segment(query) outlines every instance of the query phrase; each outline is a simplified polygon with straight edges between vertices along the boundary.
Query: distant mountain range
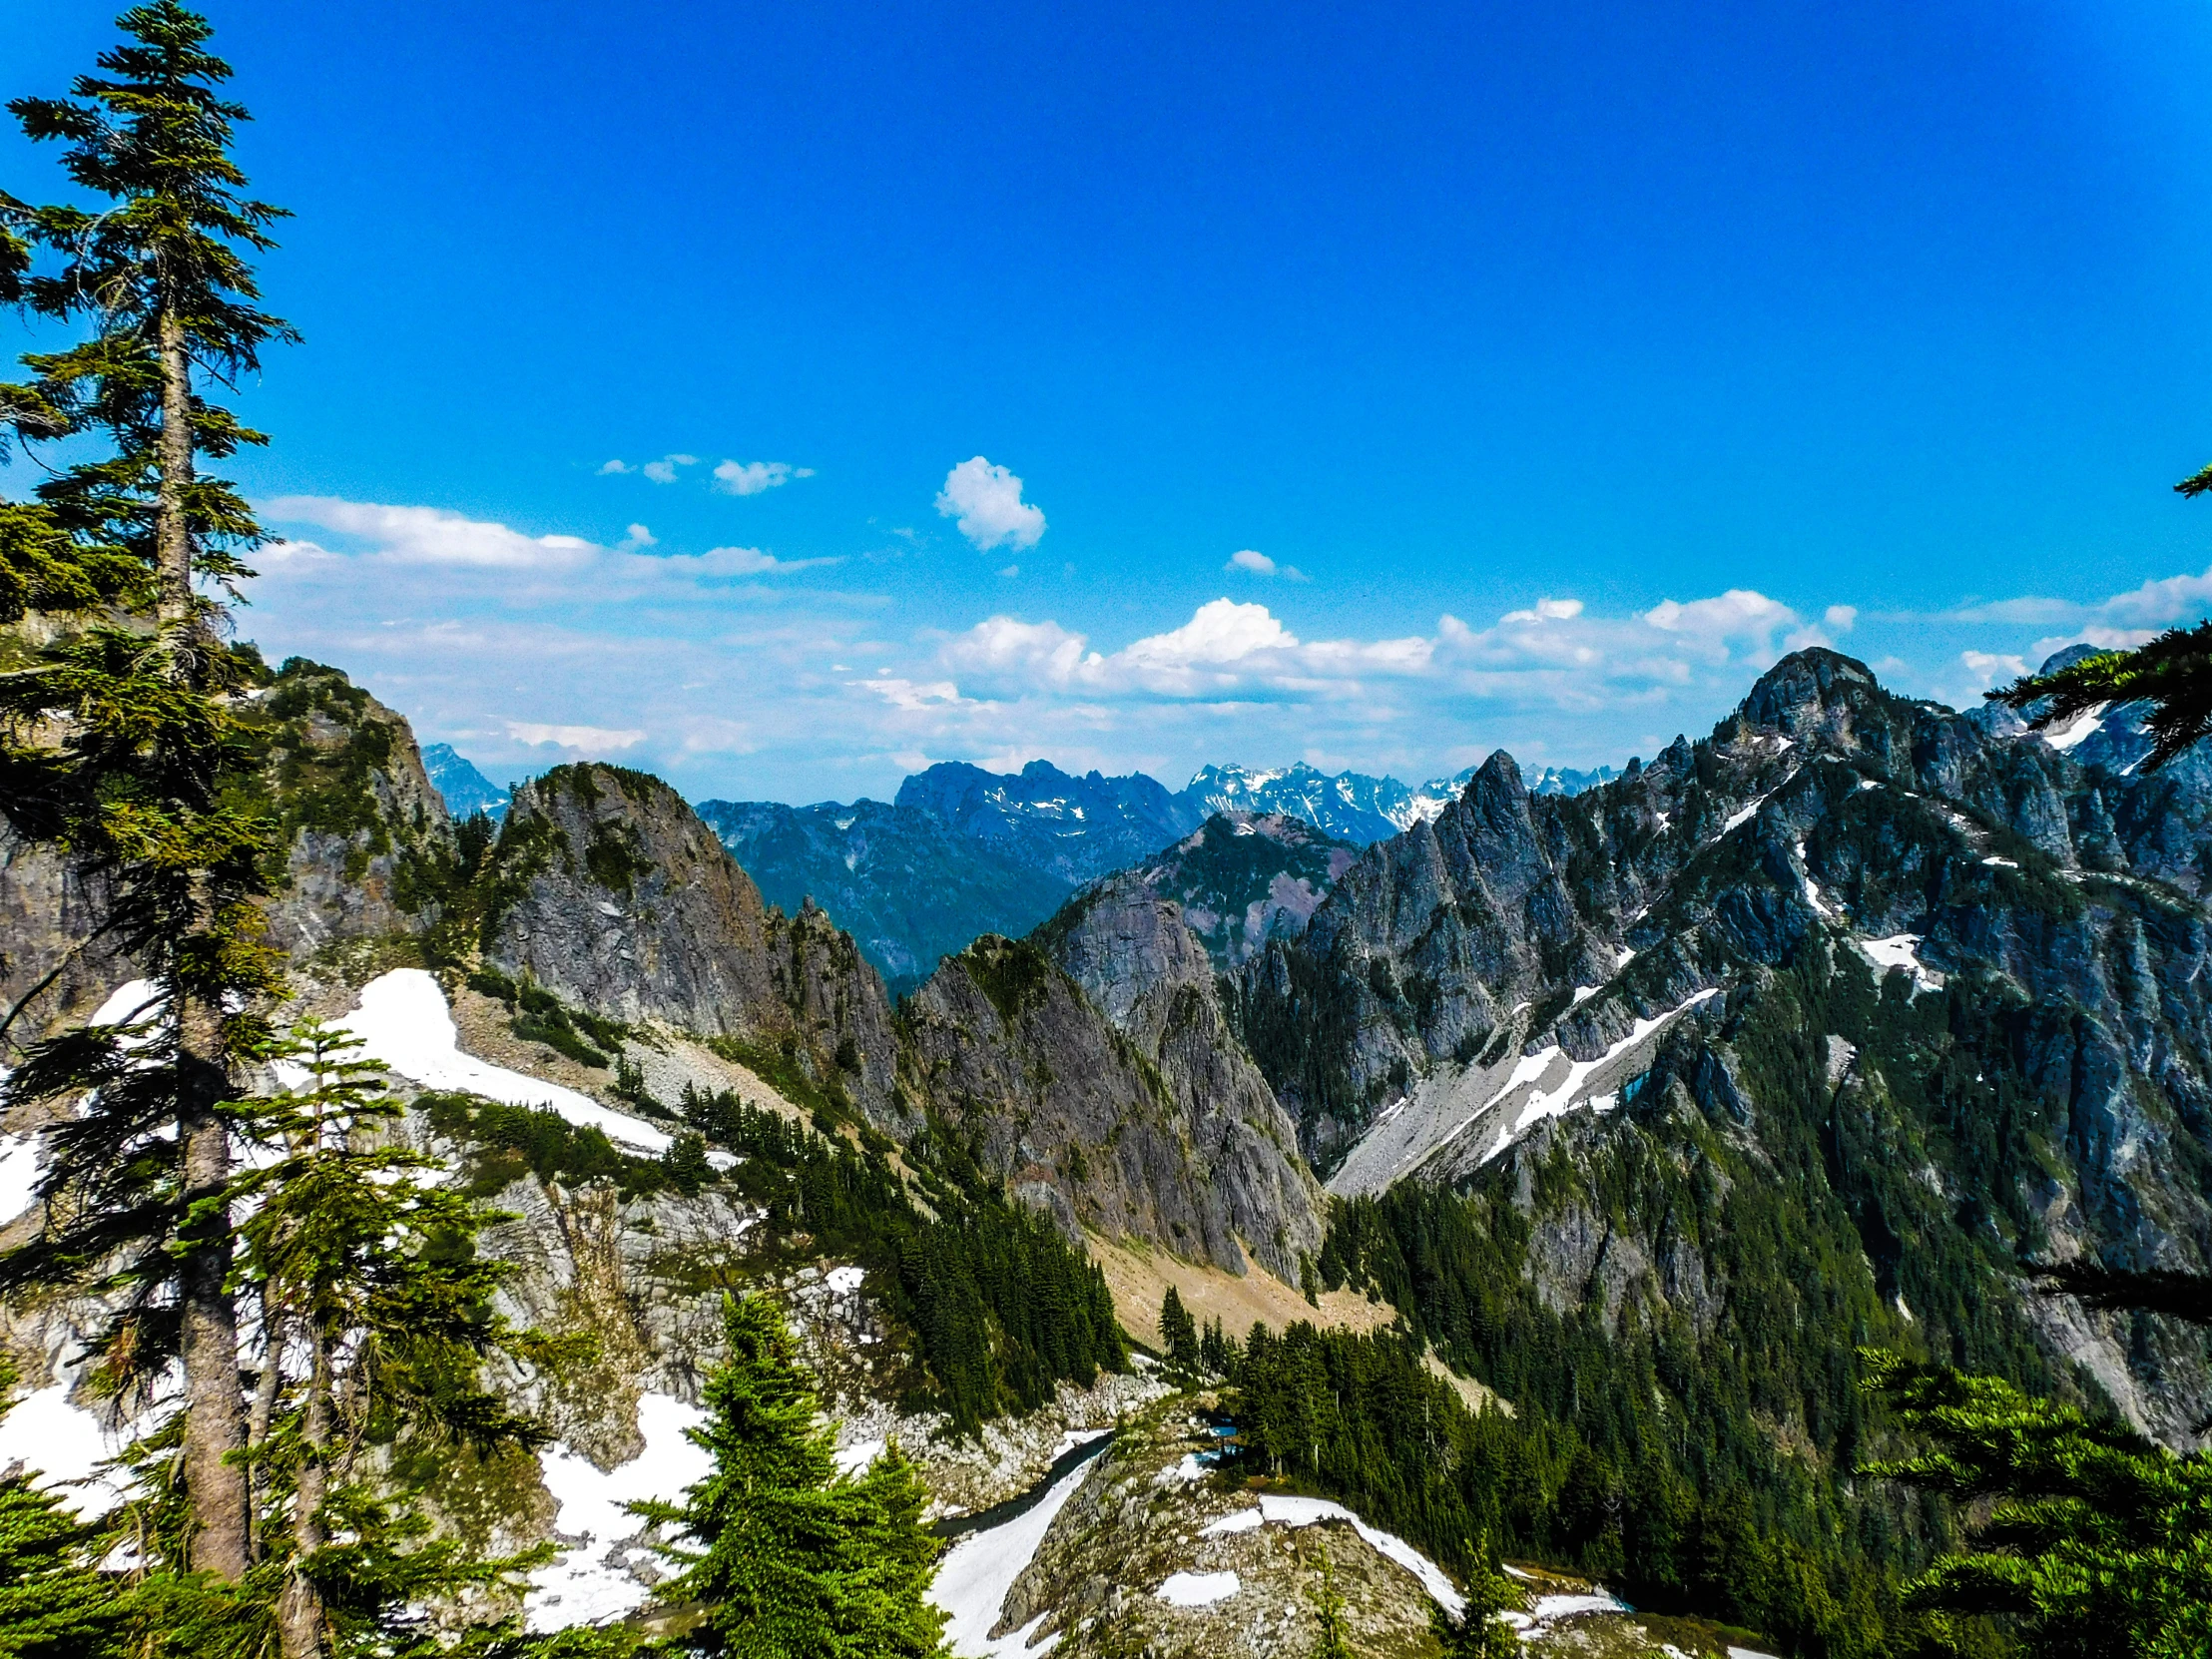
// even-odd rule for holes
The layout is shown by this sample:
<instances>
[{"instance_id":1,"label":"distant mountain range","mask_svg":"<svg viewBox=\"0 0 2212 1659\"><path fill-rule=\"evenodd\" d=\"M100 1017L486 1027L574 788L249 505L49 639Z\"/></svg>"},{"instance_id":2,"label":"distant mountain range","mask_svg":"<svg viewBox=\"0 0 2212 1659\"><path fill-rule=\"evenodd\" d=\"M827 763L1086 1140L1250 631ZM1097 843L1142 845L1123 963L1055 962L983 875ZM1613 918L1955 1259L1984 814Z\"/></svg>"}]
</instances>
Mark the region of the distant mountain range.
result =
<instances>
[{"instance_id":1,"label":"distant mountain range","mask_svg":"<svg viewBox=\"0 0 2212 1659\"><path fill-rule=\"evenodd\" d=\"M1178 793L1146 775L1071 775L1040 759L1014 774L996 774L966 763L942 763L904 779L891 805L865 800L799 807L767 802L704 801L696 809L773 903L794 914L810 899L852 935L895 993L914 989L942 959L987 932L1021 936L1047 918L1078 888L1114 872L1158 864L1218 815L1238 823L1298 820L1322 832L1309 846L1374 844L1438 816L1461 794L1474 771L1413 785L1348 771L1330 776L1305 763L1269 770L1207 765ZM454 814L504 815L509 797L448 744L423 749L425 769ZM1616 777L1612 768L1583 772L1541 767L1527 775L1530 794L1570 796ZM1208 948L1238 954L1229 937L1243 925L1232 918ZM1269 830L1261 840L1290 859L1288 833ZM1308 849L1284 866L1295 880L1317 853Z\"/></svg>"},{"instance_id":2,"label":"distant mountain range","mask_svg":"<svg viewBox=\"0 0 2212 1659\"><path fill-rule=\"evenodd\" d=\"M510 803L509 791L494 786L476 767L446 743L425 745L420 752L425 771L452 816L462 819L483 811L495 824L503 819Z\"/></svg>"}]
</instances>

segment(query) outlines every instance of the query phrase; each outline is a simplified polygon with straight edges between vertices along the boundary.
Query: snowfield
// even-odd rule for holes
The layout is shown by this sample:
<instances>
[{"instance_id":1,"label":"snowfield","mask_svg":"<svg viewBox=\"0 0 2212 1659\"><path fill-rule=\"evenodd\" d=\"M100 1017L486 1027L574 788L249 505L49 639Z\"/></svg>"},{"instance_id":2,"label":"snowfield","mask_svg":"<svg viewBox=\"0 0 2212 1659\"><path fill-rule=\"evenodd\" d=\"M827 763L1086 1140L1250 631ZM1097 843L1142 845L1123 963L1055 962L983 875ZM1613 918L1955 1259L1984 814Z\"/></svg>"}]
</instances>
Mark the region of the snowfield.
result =
<instances>
[{"instance_id":1,"label":"snowfield","mask_svg":"<svg viewBox=\"0 0 2212 1659\"><path fill-rule=\"evenodd\" d=\"M1233 1597L1241 1590L1241 1580L1235 1571L1199 1572L1177 1572L1164 1581L1155 1593L1156 1598L1178 1607L1191 1608L1208 1606Z\"/></svg>"},{"instance_id":2,"label":"snowfield","mask_svg":"<svg viewBox=\"0 0 2212 1659\"><path fill-rule=\"evenodd\" d=\"M945 1630L947 1645L961 1659L1030 1659L1056 1645L1056 1637L1034 1650L1028 1644L1045 1614L1006 1636L993 1638L989 1632L998 1621L1007 1592L1035 1554L1051 1524L1091 1470L1096 1459L1088 1459L1062 1477L1034 1507L999 1526L968 1534L956 1542L942 1558L928 1598L949 1615Z\"/></svg>"},{"instance_id":3,"label":"snowfield","mask_svg":"<svg viewBox=\"0 0 2212 1659\"><path fill-rule=\"evenodd\" d=\"M363 986L357 1007L336 1021L362 1040L363 1056L424 1087L467 1092L506 1104L549 1109L574 1125L595 1127L633 1151L657 1156L669 1151L673 1139L664 1131L593 1101L574 1090L495 1065L461 1051L449 1006L434 977L427 970L409 968L390 971Z\"/></svg>"},{"instance_id":4,"label":"snowfield","mask_svg":"<svg viewBox=\"0 0 2212 1659\"><path fill-rule=\"evenodd\" d=\"M1455 1619L1464 1611L1465 1601L1446 1574L1418 1549L1395 1535L1373 1527L1352 1510L1334 1501L1304 1496L1262 1495L1257 1508L1238 1511L1212 1522L1200 1532L1202 1537L1225 1535L1256 1529L1264 1523L1296 1529L1335 1519L1348 1522L1357 1534L1379 1553L1413 1575L1436 1603Z\"/></svg>"},{"instance_id":5,"label":"snowfield","mask_svg":"<svg viewBox=\"0 0 2212 1659\"><path fill-rule=\"evenodd\" d=\"M648 1392L639 1399L638 1425L647 1443L637 1458L602 1472L585 1457L557 1443L539 1454L544 1484L560 1506L553 1528L562 1540L580 1539L549 1563L531 1573L524 1607L529 1631L543 1633L578 1624L600 1623L634 1611L649 1599L651 1590L615 1560L616 1547L640 1534L644 1524L627 1512L627 1503L648 1500L680 1501L686 1488L711 1473L711 1457L684 1432L705 1420L701 1410L670 1395Z\"/></svg>"}]
</instances>

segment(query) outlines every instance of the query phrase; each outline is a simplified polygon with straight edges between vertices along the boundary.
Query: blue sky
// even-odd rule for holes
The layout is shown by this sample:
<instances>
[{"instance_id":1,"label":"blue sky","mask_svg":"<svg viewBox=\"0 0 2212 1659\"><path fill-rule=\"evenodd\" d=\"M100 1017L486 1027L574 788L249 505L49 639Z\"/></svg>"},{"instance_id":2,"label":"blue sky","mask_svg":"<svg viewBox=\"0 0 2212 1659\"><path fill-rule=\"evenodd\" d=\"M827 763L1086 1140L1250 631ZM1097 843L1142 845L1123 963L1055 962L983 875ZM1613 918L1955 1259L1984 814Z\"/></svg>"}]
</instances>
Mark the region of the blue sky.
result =
<instances>
[{"instance_id":1,"label":"blue sky","mask_svg":"<svg viewBox=\"0 0 2212 1659\"><path fill-rule=\"evenodd\" d=\"M1869 660L1899 689L1957 703L2066 639L2120 641L2203 614L2212 585L2212 503L2182 504L2168 486L2212 456L2212 18L2183 3L1143 8L218 4L209 7L257 120L241 150L261 192L296 211L264 275L273 303L305 331L246 399L276 441L236 470L291 544L265 557L247 633L337 664L500 778L592 753L665 772L693 797L850 798L934 759L1150 770L1174 784L1209 759L1440 775L1504 746L1527 762L1612 763L1713 723L1781 650L1825 639ZM112 7L53 0L0 9L5 92L56 92L110 36ZM62 193L50 156L0 138L0 187L36 199Z\"/></svg>"}]
</instances>

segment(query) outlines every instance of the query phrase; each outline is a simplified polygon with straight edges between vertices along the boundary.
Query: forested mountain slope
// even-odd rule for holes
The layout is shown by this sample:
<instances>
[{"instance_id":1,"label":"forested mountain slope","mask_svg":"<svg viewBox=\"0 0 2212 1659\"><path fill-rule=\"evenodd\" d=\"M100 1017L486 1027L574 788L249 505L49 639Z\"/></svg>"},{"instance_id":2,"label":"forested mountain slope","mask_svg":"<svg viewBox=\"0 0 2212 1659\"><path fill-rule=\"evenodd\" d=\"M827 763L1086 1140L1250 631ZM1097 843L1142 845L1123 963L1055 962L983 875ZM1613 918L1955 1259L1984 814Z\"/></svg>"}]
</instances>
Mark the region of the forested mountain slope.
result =
<instances>
[{"instance_id":1,"label":"forested mountain slope","mask_svg":"<svg viewBox=\"0 0 2212 1659\"><path fill-rule=\"evenodd\" d=\"M1913 1338L1969 1364L2106 1392L2136 1421L2179 1439L2212 1401L2202 1340L2147 1323L2139 1329L2024 1290L2015 1259L2090 1256L2114 1266L2203 1269L2212 1253L2212 1169L2201 756L2145 780L2125 711L2052 743L2002 713L1958 713L1890 696L1862 665L1825 650L1785 658L1717 730L1578 798L1530 798L1509 758L1495 755L1452 809L1357 861L1299 939L1276 942L1233 983L1239 1026L1340 1192L1377 1194L1409 1177L1512 1198L1528 1226L1523 1274L1547 1306L1611 1324L1765 1304L1724 1261L1723 1199L1786 1183L1806 1217L1834 1223L1817 1245ZM1817 1339L1850 1350L1868 1328L1839 1312ZM1770 1282L1790 1302L1804 1279Z\"/></svg>"}]
</instances>

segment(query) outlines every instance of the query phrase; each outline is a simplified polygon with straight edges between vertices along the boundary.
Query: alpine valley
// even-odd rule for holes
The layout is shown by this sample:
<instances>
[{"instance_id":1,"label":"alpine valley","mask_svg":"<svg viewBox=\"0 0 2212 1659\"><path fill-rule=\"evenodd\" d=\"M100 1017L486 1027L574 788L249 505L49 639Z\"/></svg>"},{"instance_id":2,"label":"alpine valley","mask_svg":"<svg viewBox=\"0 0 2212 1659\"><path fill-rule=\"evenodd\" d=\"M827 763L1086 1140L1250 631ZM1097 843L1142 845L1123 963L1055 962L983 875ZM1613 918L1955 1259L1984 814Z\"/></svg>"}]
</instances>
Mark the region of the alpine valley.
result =
<instances>
[{"instance_id":1,"label":"alpine valley","mask_svg":"<svg viewBox=\"0 0 2212 1659\"><path fill-rule=\"evenodd\" d=\"M568 1346L542 1364L501 1361L500 1388L554 1431L542 1450L451 1456L433 1487L440 1528L501 1550L551 1544L522 1609L534 1630L616 1620L680 1630L634 1500L673 1497L703 1474L701 1381L723 1357L725 1292L765 1288L786 1309L849 1468L900 1444L953 1540L933 1589L958 1654L1163 1655L1438 1654L1431 1608L1457 1611L1491 1545L1508 1561L1508 1619L1534 1653L1909 1655L1928 1634L1900 1586L1954 1534L1947 1507L1858 1474L1888 1433L1860 1386L1871 1348L1938 1359L2104 1411L2179 1449L2212 1417L2212 1351L2190 1326L2093 1310L2029 1287L2024 1261L2202 1272L2212 1265L2212 753L2148 773L2136 710L2116 707L2054 732L1892 695L1862 663L1817 649L1783 658L1713 731L1611 774L1526 776L1507 753L1419 790L1357 775L1208 768L1178 794L1147 778L933 766L883 804L687 803L648 774L566 765L503 792L334 669L291 660L249 697L288 846L268 921L298 1012L346 1025L407 1104L397 1132L500 1214L482 1246L514 1266L503 1311ZM46 847L0 839L0 989L20 1040L131 1014L135 968L98 930L99 884ZM10 1302L0 1334L18 1377L0 1447L96 1507L123 1422L84 1367L98 1298ZM0 1142L1 1244L42 1227L34 1183L54 1119L18 1110Z\"/></svg>"}]
</instances>

